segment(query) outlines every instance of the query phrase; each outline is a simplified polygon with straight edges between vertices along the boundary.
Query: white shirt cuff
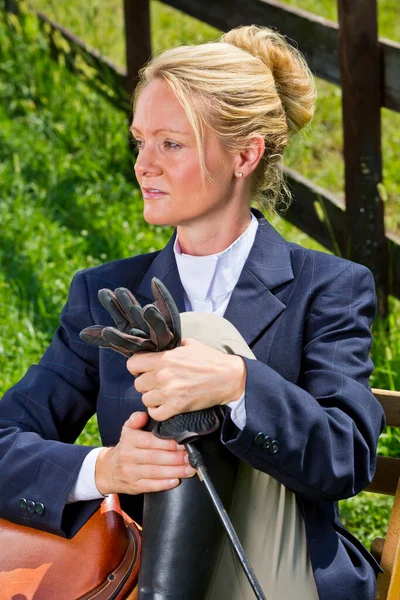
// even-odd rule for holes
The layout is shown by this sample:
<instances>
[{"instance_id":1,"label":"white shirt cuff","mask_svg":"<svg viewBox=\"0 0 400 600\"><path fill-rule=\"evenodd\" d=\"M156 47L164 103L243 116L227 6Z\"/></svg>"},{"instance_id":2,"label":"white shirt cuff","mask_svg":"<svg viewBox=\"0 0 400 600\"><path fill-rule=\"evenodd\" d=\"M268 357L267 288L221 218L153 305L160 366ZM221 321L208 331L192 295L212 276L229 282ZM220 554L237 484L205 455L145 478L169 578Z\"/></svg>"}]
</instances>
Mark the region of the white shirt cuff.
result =
<instances>
[{"instance_id":1,"label":"white shirt cuff","mask_svg":"<svg viewBox=\"0 0 400 600\"><path fill-rule=\"evenodd\" d=\"M238 400L226 404L231 408L231 412L230 417L237 427L242 431L246 422L245 399L245 391Z\"/></svg>"},{"instance_id":2,"label":"white shirt cuff","mask_svg":"<svg viewBox=\"0 0 400 600\"><path fill-rule=\"evenodd\" d=\"M69 494L66 502L67 504L78 501L82 501L102 498L106 497L100 493L95 483L95 469L97 458L103 447L92 449L89 453L88 453L83 462L74 485Z\"/></svg>"}]
</instances>

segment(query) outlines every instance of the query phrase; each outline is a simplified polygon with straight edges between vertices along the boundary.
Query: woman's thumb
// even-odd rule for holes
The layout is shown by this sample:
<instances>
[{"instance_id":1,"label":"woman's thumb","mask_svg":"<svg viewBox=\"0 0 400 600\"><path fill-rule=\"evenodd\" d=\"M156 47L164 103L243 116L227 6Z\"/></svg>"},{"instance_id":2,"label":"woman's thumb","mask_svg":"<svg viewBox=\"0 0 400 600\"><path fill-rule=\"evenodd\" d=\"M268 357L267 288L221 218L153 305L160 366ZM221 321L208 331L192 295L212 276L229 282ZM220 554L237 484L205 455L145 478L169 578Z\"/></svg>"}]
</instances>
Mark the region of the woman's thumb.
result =
<instances>
[{"instance_id":1,"label":"woman's thumb","mask_svg":"<svg viewBox=\"0 0 400 600\"><path fill-rule=\"evenodd\" d=\"M137 412L132 413L128 420L126 421L126 425L133 429L141 429L147 422L148 418L148 414L145 412L135 411Z\"/></svg>"}]
</instances>

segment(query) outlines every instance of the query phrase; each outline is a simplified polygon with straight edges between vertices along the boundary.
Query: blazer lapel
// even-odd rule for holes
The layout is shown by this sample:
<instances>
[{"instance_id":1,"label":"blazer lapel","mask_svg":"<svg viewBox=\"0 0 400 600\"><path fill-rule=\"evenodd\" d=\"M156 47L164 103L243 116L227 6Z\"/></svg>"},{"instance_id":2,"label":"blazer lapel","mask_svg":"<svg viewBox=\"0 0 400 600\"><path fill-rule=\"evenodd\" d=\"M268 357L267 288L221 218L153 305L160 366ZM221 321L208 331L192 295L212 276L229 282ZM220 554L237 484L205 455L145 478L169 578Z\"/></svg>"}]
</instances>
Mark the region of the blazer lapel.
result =
<instances>
[{"instance_id":1,"label":"blazer lapel","mask_svg":"<svg viewBox=\"0 0 400 600\"><path fill-rule=\"evenodd\" d=\"M272 290L294 279L287 242L270 224L259 210L252 208L251 210L258 220L259 224L254 242L233 292L224 316L228 320L239 330L249 347L256 339L281 313L287 306L273 294Z\"/></svg>"},{"instance_id":2,"label":"blazer lapel","mask_svg":"<svg viewBox=\"0 0 400 600\"><path fill-rule=\"evenodd\" d=\"M137 289L135 294L142 298L147 302L154 302L154 299L151 288L151 281L154 276L164 283L171 294L180 312L186 312L184 301L184 289L181 282L173 250L173 246L176 238L176 228L173 234L169 241L156 257L141 281Z\"/></svg>"},{"instance_id":3,"label":"blazer lapel","mask_svg":"<svg viewBox=\"0 0 400 600\"><path fill-rule=\"evenodd\" d=\"M259 210L251 208L259 223L255 239L252 247L233 292L224 315L240 332L249 346L285 308L285 304L274 295L272 290L294 279L290 258L290 254L287 243L281 235L276 231ZM141 281L135 293L142 304L142 298L146 303L155 301L151 290L151 281L154 276L164 283L170 292L180 312L185 312L184 291L179 275L173 250L176 233L176 229L165 247L159 252Z\"/></svg>"}]
</instances>

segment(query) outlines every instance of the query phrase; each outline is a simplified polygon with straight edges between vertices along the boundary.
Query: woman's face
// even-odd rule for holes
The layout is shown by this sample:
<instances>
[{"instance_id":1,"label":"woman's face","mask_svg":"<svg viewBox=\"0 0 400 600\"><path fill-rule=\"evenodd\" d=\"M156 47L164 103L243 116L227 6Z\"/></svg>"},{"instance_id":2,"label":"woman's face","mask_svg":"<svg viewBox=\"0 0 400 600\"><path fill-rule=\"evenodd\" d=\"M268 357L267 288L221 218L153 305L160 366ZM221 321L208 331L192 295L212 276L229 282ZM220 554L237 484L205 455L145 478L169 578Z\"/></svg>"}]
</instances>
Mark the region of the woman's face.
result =
<instances>
[{"instance_id":1,"label":"woman's face","mask_svg":"<svg viewBox=\"0 0 400 600\"><path fill-rule=\"evenodd\" d=\"M199 159L194 132L186 116L185 112L166 82L156 78L142 92L138 100L131 130L139 150L134 170L143 195L145 188L154 188L166 192L164 196L144 198L144 217L147 222L153 224L174 226L208 222L223 215L229 203L240 202L235 186L235 178L234 160L221 147L213 131L207 131L205 139L205 163L214 179L213 184L206 180L205 190L202 185ZM221 161L221 155L225 160L225 166Z\"/></svg>"}]
</instances>

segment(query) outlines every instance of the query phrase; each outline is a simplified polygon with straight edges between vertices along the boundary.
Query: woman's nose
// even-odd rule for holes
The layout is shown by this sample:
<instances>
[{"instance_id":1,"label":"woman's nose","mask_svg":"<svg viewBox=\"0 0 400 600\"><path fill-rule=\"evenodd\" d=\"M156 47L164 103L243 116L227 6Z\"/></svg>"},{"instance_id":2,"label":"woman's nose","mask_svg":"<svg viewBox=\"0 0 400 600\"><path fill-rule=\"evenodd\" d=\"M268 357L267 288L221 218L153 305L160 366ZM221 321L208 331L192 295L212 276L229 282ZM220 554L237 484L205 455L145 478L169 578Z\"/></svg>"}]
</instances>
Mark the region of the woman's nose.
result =
<instances>
[{"instance_id":1,"label":"woman's nose","mask_svg":"<svg viewBox=\"0 0 400 600\"><path fill-rule=\"evenodd\" d=\"M159 165L154 152L149 149L140 149L135 163L134 168L136 175L142 175L146 173L158 173L160 170L160 165Z\"/></svg>"}]
</instances>

